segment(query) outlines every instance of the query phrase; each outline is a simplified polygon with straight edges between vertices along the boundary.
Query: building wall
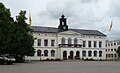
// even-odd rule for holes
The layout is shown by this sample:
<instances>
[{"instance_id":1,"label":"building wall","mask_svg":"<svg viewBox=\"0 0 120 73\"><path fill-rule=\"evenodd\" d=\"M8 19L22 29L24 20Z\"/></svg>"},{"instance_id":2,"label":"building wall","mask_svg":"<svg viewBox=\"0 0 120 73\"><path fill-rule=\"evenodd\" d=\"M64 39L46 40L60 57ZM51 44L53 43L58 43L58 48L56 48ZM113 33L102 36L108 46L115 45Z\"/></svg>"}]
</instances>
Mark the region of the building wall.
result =
<instances>
[{"instance_id":1,"label":"building wall","mask_svg":"<svg viewBox=\"0 0 120 73\"><path fill-rule=\"evenodd\" d=\"M118 57L117 53L116 52L116 51L120 45L119 41L120 42L119 40L115 40L113 41L107 41L106 44L106 59L111 60L117 59Z\"/></svg>"},{"instance_id":2,"label":"building wall","mask_svg":"<svg viewBox=\"0 0 120 73\"><path fill-rule=\"evenodd\" d=\"M38 33L34 32L33 35L35 39L34 42L35 53L33 57L26 57L26 59L38 60L42 59L41 60L49 58L50 59L54 59L58 58L63 59L63 51L67 51L67 60L70 55L70 51L73 51L73 59L75 59L76 53L78 51L80 52L79 57L80 55L80 59L88 59L86 58L91 59L91 58L94 59L98 60L102 59L106 59L105 46L105 41L106 37L101 36L97 36L83 35L79 34L75 32L67 31L69 32L61 33ZM83 45L83 41L86 41L86 47L60 47L57 45L61 44L61 40L64 36L65 40L65 44L68 44L68 38L71 38L72 39L72 43L70 44L74 44L74 39L77 38L78 40L78 44L79 44ZM48 41L48 46L44 46L44 39L47 39ZM55 52L55 56L53 57L51 57L51 50L54 50ZM55 40L55 46L51 46L51 40ZM48 56L45 57L44 55L44 51L47 50L48 50ZM37 51L40 50L41 50L41 56L37 56ZM83 57L82 51L85 50L86 52L86 57ZM90 58L88 55L88 51L92 51L92 55ZM38 39L41 39L41 46L38 46ZM91 47L88 47L88 41L91 41ZM99 57L99 51L102 51L102 57ZM93 52L96 51L97 51L97 55L95 58ZM93 46L94 43L92 42L96 41L97 43L96 47ZM102 47L99 47L99 42L102 42Z\"/></svg>"}]
</instances>

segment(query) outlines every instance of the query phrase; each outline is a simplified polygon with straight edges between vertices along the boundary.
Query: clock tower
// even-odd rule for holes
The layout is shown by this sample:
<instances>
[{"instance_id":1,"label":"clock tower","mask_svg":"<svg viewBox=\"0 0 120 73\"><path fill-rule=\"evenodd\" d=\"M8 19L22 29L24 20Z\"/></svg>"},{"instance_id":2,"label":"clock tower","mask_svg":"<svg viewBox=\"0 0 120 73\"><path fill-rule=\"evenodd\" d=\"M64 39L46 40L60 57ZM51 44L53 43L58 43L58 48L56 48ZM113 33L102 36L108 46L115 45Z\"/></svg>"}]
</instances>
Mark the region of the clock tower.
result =
<instances>
[{"instance_id":1,"label":"clock tower","mask_svg":"<svg viewBox=\"0 0 120 73\"><path fill-rule=\"evenodd\" d=\"M58 30L61 31L67 31L68 30L68 26L66 20L68 19L64 17L66 16L62 15L60 19L59 18L60 22L60 25L59 23Z\"/></svg>"}]
</instances>

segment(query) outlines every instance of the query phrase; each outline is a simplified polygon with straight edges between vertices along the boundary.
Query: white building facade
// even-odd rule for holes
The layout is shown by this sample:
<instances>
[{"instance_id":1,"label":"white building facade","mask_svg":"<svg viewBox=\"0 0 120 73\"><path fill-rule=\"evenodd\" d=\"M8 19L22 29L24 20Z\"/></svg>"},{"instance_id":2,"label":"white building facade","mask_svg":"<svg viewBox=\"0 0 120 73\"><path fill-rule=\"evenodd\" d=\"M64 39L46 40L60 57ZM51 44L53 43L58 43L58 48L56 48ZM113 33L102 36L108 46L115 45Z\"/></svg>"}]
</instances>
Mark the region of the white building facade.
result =
<instances>
[{"instance_id":1,"label":"white building facade","mask_svg":"<svg viewBox=\"0 0 120 73\"><path fill-rule=\"evenodd\" d=\"M60 23L58 27L59 28L49 27L44 27L36 26L32 26L33 31L33 35L35 39L34 42L35 53L34 56L30 57L26 57L33 60L37 60L54 59L59 59L63 60L74 59L89 59L102 60L106 59L106 54L105 43L106 35L96 30L92 30L76 29L69 29L67 23L66 19L63 14L60 19Z\"/></svg>"},{"instance_id":2,"label":"white building facade","mask_svg":"<svg viewBox=\"0 0 120 73\"><path fill-rule=\"evenodd\" d=\"M118 48L120 45L120 40L115 40L113 41L106 41L106 59L109 60L114 60L118 59L118 54L116 52Z\"/></svg>"}]
</instances>

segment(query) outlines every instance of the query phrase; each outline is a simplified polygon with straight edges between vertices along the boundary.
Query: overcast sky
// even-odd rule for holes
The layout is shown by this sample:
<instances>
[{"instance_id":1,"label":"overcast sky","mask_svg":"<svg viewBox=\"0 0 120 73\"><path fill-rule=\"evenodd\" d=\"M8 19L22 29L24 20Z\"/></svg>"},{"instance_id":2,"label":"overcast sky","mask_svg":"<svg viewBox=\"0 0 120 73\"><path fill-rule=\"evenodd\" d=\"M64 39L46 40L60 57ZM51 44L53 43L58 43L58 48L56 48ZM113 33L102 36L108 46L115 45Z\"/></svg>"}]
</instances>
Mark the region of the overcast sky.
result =
<instances>
[{"instance_id":1,"label":"overcast sky","mask_svg":"<svg viewBox=\"0 0 120 73\"><path fill-rule=\"evenodd\" d=\"M27 12L27 18L29 15L29 10L32 16L32 26L42 26L57 27L59 24L59 19L62 14L66 15L67 21L69 28L86 29L94 30L98 30L102 32L107 35L107 39L112 40L120 40L120 0L0 0L0 2L4 3L4 5L8 8L10 8L11 13L12 17L14 17L18 14L20 10L26 10ZM113 26L110 32L108 31L110 23L111 19L113 23Z\"/></svg>"}]
</instances>

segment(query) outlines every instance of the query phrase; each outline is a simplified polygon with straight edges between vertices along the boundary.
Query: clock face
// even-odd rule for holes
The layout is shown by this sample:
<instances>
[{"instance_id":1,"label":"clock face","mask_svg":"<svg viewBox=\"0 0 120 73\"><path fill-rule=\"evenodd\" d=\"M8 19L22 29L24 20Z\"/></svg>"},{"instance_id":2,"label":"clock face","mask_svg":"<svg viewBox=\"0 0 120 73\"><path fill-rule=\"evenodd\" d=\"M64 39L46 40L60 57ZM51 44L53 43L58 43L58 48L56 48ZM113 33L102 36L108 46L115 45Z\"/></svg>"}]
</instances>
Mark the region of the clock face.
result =
<instances>
[{"instance_id":1,"label":"clock face","mask_svg":"<svg viewBox=\"0 0 120 73\"><path fill-rule=\"evenodd\" d=\"M64 27L63 25L63 29L66 29L65 25Z\"/></svg>"}]
</instances>

